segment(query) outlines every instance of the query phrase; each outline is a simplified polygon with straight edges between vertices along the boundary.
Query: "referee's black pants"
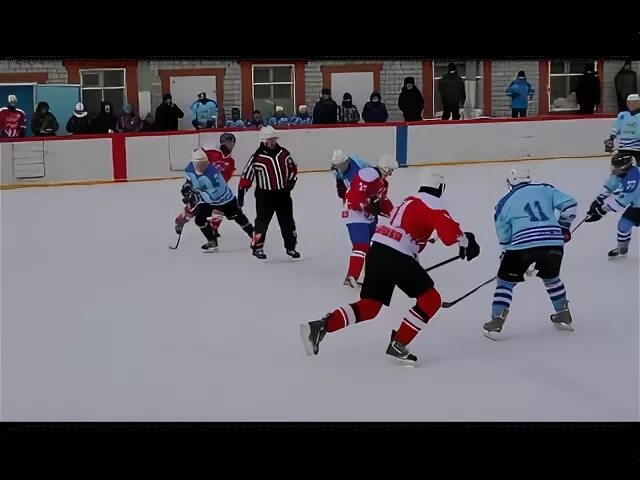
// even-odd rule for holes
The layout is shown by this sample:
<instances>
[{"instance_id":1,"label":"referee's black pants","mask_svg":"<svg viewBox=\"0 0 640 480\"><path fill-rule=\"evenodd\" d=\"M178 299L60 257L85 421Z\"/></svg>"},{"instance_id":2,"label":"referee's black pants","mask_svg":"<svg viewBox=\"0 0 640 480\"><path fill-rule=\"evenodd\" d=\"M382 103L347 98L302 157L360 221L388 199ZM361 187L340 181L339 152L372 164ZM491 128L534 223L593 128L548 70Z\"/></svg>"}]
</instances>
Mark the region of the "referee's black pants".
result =
<instances>
[{"instance_id":1,"label":"referee's black pants","mask_svg":"<svg viewBox=\"0 0 640 480\"><path fill-rule=\"evenodd\" d=\"M263 248L268 228L275 212L277 217L286 250L294 250L297 243L295 222L293 216L293 206L290 190L270 190L256 189L255 193L256 203L256 215L253 246L254 250Z\"/></svg>"}]
</instances>

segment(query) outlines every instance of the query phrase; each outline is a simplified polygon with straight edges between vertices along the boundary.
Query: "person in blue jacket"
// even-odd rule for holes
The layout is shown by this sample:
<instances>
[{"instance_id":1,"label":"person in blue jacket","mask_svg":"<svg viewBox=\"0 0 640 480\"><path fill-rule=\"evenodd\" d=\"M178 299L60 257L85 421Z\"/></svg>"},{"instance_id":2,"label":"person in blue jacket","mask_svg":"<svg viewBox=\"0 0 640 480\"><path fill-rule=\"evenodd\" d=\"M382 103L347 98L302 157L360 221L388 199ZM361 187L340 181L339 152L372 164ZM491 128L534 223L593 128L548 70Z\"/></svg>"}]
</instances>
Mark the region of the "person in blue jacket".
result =
<instances>
[{"instance_id":1,"label":"person in blue jacket","mask_svg":"<svg viewBox=\"0 0 640 480\"><path fill-rule=\"evenodd\" d=\"M191 110L193 117L192 123L196 130L204 128L215 128L218 115L218 105L214 100L207 98L205 91L198 94L198 100L191 105Z\"/></svg>"},{"instance_id":2,"label":"person in blue jacket","mask_svg":"<svg viewBox=\"0 0 640 480\"><path fill-rule=\"evenodd\" d=\"M511 98L512 118L525 117L527 116L527 111L529 103L533 98L534 92L533 88L526 78L525 72L521 70L518 72L516 80L512 81L506 91L507 95Z\"/></svg>"}]
</instances>

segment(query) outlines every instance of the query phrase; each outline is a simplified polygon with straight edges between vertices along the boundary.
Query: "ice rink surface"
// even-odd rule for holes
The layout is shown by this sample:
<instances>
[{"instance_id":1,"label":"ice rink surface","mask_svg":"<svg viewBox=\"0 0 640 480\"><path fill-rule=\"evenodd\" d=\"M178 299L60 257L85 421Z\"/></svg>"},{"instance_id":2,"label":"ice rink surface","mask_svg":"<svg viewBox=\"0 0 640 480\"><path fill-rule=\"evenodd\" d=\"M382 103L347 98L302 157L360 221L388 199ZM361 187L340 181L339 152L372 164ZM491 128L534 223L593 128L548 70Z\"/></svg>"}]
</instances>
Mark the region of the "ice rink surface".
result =
<instances>
[{"instance_id":1,"label":"ice rink surface","mask_svg":"<svg viewBox=\"0 0 640 480\"><path fill-rule=\"evenodd\" d=\"M216 421L412 421L637 420L639 397L639 232L636 228L628 258L609 261L607 251L615 247L617 214L611 213L597 224L583 224L567 246L562 273L574 319L575 332L558 331L548 319L553 309L539 278L516 287L512 309L499 342L484 339L481 326L490 316L493 283L452 308L440 311L409 346L420 362L416 368L393 366L384 355L391 329L397 328L413 302L397 290L391 305L375 319L326 336L318 356L306 357L299 335L299 325L358 299L358 292L342 285L351 248L330 173L302 174L293 195L302 260L292 261L286 257L275 217L266 240L267 263L250 256L247 237L233 221L222 223L219 253L201 253L204 238L193 223L187 225L178 251L167 249L176 240L172 221L180 209L179 181L51 188L31 188L1 192L1 411L3 420ZM506 190L505 177L509 164L438 167L447 179L446 201L451 213L481 243L481 256L471 262L457 261L431 273L444 300L452 300L496 274L500 252L492 220L494 204ZM520 163L530 168L536 182L550 182L578 198L580 220L608 174L606 158ZM410 168L394 172L389 195L395 204L418 189L422 169ZM456 254L456 247L428 246L420 258L426 267ZM254 200L250 190L245 209L253 222Z\"/></svg>"}]
</instances>

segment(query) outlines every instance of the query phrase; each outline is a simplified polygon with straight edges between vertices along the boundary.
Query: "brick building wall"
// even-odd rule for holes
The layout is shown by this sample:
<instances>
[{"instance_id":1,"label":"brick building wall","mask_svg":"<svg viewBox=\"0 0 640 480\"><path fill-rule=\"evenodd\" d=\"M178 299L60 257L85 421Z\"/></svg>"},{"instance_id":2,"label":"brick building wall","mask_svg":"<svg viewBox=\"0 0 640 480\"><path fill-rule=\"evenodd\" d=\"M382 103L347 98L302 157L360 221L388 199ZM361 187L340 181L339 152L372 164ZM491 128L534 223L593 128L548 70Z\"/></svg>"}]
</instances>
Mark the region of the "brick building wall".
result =
<instances>
[{"instance_id":1,"label":"brick building wall","mask_svg":"<svg viewBox=\"0 0 640 480\"><path fill-rule=\"evenodd\" d=\"M47 83L54 84L64 84L68 83L68 75L62 61L26 61L0 60L0 73L23 73L46 72L48 75Z\"/></svg>"}]
</instances>

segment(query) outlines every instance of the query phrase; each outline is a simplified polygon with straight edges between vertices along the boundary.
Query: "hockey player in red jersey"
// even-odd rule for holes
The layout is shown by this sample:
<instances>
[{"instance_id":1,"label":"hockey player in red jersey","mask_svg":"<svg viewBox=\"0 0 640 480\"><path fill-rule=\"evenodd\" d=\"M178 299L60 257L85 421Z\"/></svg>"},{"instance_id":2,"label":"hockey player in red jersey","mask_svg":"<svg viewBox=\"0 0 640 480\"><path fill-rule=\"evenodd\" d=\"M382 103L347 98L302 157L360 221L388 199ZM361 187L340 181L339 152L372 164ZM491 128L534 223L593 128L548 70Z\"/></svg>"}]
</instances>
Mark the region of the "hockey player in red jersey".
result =
<instances>
[{"instance_id":1,"label":"hockey player in red jersey","mask_svg":"<svg viewBox=\"0 0 640 480\"><path fill-rule=\"evenodd\" d=\"M231 133L223 133L220 137L220 149L204 150L207 156L209 163L217 167L224 179L228 184L236 169L235 162L231 154L236 142L235 136ZM185 224L189 222L194 216L194 211L187 204L184 209L175 220L175 227L176 233L180 234ZM223 213L214 209L210 222L216 238L221 236L218 231L224 217Z\"/></svg>"},{"instance_id":2,"label":"hockey player in red jersey","mask_svg":"<svg viewBox=\"0 0 640 480\"><path fill-rule=\"evenodd\" d=\"M354 177L345 195L342 216L346 224L352 244L352 251L350 257L347 275L344 284L355 288L362 271L371 240L377 225L378 215L388 217L393 207L391 201L387 198L388 184L387 179L399 165L393 156L388 154L382 154L376 167L367 167L360 169Z\"/></svg>"},{"instance_id":3,"label":"hockey player in red jersey","mask_svg":"<svg viewBox=\"0 0 640 480\"><path fill-rule=\"evenodd\" d=\"M391 358L405 364L414 364L418 358L407 350L407 346L427 323L432 319L441 306L441 297L432 280L418 261L418 255L425 247L434 231L445 245L450 246L458 242L460 257L469 261L478 256L481 250L472 233L462 231L458 223L451 218L444 205L441 197L445 189L444 179L439 175L434 175L420 189L418 194L408 197L390 213L389 225L379 225L372 239L372 245L367 255L364 280L359 301L332 311L321 319L300 325L301 336L308 355L318 354L320 343L327 333L332 333L354 324L376 318L383 305L389 306L396 286L408 296L417 300L415 305L404 318L398 330L393 332L386 352Z\"/></svg>"}]
</instances>

